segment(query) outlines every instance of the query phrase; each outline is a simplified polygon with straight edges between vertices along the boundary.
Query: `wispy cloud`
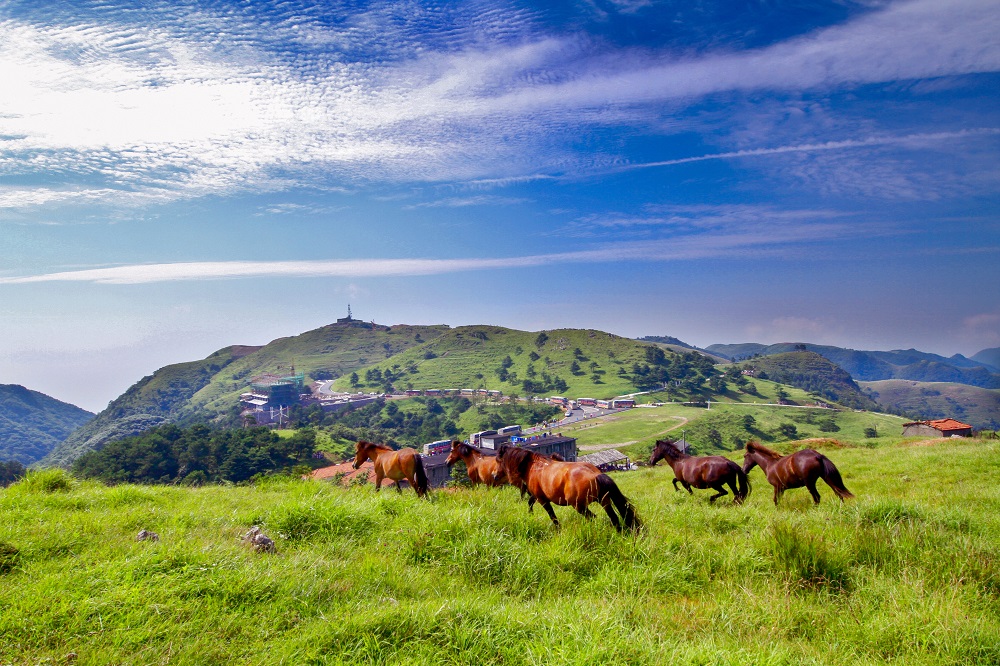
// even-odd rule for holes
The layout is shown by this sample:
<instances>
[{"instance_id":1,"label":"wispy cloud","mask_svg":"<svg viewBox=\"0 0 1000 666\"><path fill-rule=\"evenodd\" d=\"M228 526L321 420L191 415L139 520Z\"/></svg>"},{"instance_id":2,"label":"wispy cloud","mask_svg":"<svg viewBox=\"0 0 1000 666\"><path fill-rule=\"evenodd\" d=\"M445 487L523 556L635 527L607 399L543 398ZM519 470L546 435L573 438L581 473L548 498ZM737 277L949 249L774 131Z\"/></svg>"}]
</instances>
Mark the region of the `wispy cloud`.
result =
<instances>
[{"instance_id":1,"label":"wispy cloud","mask_svg":"<svg viewBox=\"0 0 1000 666\"><path fill-rule=\"evenodd\" d=\"M482 258L472 262L468 258L454 259L418 258L400 259L362 259L327 261L253 261L187 262L131 265L67 271L27 276L1 277L0 286L49 282L85 282L101 284L134 284L202 280L252 278L389 277L433 275L477 271L491 271L561 264L642 261L676 261L718 257L755 256L778 253L787 248L839 238L851 231L843 224L827 223L773 228L745 229L730 233L692 234L656 241L606 243L592 248L567 252L507 257Z\"/></svg>"},{"instance_id":2,"label":"wispy cloud","mask_svg":"<svg viewBox=\"0 0 1000 666\"><path fill-rule=\"evenodd\" d=\"M6 74L0 100L0 174L48 179L39 189L10 192L0 204L16 208L98 201L128 206L244 189L277 190L294 185L358 181L451 181L484 187L594 167L595 156L578 154L572 144L581 126L644 124L650 119L646 107L679 108L713 94L761 90L790 91L1000 70L1000 13L990 0L917 0L895 3L846 24L756 50L684 57L645 52L607 53L577 37L537 34L529 15L506 8L479 15L468 9L430 31L427 10L411 18L399 7L377 6L334 26L308 14L258 24L238 10L154 16L148 28L124 21L41 23L17 17L0 21L0 67ZM927 133L893 139L854 139L745 150L644 164L666 166L706 160L847 149L932 140Z\"/></svg>"},{"instance_id":3,"label":"wispy cloud","mask_svg":"<svg viewBox=\"0 0 1000 666\"><path fill-rule=\"evenodd\" d=\"M437 208L445 207L450 208L458 208L478 206L505 206L521 204L530 201L529 199L516 197L507 197L491 195L477 195L479 196L457 197L452 197L408 205L403 207L404 209Z\"/></svg>"},{"instance_id":4,"label":"wispy cloud","mask_svg":"<svg viewBox=\"0 0 1000 666\"><path fill-rule=\"evenodd\" d=\"M702 155L654 162L627 164L617 167L617 170L625 171L629 170L672 166L712 160L723 160L796 153L810 153L882 146L898 146L914 148L926 147L929 143L958 141L988 136L1000 136L1000 128L974 128L950 132L921 133L901 136L874 136L865 138L751 149Z\"/></svg>"}]
</instances>

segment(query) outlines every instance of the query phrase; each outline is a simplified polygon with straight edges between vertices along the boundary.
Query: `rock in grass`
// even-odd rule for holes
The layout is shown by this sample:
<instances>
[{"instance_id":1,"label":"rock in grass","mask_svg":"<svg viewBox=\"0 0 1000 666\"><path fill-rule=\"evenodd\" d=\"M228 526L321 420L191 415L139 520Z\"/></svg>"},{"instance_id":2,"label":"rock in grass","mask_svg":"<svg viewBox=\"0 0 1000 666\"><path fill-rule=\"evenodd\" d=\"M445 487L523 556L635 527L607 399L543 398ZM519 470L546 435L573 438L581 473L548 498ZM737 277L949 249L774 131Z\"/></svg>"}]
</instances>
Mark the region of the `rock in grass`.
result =
<instances>
[{"instance_id":1,"label":"rock in grass","mask_svg":"<svg viewBox=\"0 0 1000 666\"><path fill-rule=\"evenodd\" d=\"M245 543L249 543L253 548L255 552L259 552L276 553L276 548L274 541L262 533L260 526L254 526L240 539Z\"/></svg>"},{"instance_id":2,"label":"rock in grass","mask_svg":"<svg viewBox=\"0 0 1000 666\"><path fill-rule=\"evenodd\" d=\"M157 533L153 532L143 529L138 534L135 541L159 541L159 537Z\"/></svg>"}]
</instances>

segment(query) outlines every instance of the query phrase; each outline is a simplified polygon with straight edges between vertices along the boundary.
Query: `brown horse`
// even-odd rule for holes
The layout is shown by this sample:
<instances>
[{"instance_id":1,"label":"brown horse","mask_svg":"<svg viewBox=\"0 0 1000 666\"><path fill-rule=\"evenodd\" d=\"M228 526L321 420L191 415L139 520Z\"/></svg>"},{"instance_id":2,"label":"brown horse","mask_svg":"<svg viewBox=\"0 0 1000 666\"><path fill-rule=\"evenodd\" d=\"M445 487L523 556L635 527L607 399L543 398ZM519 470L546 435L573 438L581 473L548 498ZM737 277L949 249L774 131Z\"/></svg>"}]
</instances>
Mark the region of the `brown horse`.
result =
<instances>
[{"instance_id":1,"label":"brown horse","mask_svg":"<svg viewBox=\"0 0 1000 666\"><path fill-rule=\"evenodd\" d=\"M375 473L375 490L379 491L383 479L387 477L395 481L397 491L402 492L401 481L405 479L415 490L419 497L426 497L428 488L428 480L424 470L421 458L418 452L410 448L395 450L386 445L378 444L361 440L356 443L356 457L352 467L357 470L366 460L371 459L374 465Z\"/></svg>"},{"instance_id":2,"label":"brown horse","mask_svg":"<svg viewBox=\"0 0 1000 666\"><path fill-rule=\"evenodd\" d=\"M571 506L588 519L595 517L588 507L593 502L599 502L606 512L615 528L621 531L625 528L636 531L642 528L633 506L621 492L611 477L603 473L595 466L590 463L558 461L523 448L503 444L499 450L497 457L512 486L526 489L532 498L541 503L556 527L560 526L551 505ZM615 509L622 516L620 521Z\"/></svg>"},{"instance_id":3,"label":"brown horse","mask_svg":"<svg viewBox=\"0 0 1000 666\"><path fill-rule=\"evenodd\" d=\"M842 500L855 497L846 488L838 469L827 457L812 449L804 449L787 456L765 447L756 442L751 441L746 444L743 471L747 473L757 464L764 472L768 481L774 488L774 503L776 507L785 490L792 488L807 487L816 505L820 503L820 496L816 488L816 483L821 477Z\"/></svg>"},{"instance_id":4,"label":"brown horse","mask_svg":"<svg viewBox=\"0 0 1000 666\"><path fill-rule=\"evenodd\" d=\"M683 452L675 446L674 440L658 440L654 448L649 462L650 466L665 458L673 469L675 477L672 482L677 492L679 481L690 494L693 494L692 487L699 489L713 488L717 493L709 498L710 503L728 494L723 485L728 485L733 492L735 504L742 504L749 494L751 490L747 475L738 464L722 456L693 456Z\"/></svg>"},{"instance_id":5,"label":"brown horse","mask_svg":"<svg viewBox=\"0 0 1000 666\"><path fill-rule=\"evenodd\" d=\"M500 470L496 457L484 455L479 449L459 441L453 441L451 450L445 462L449 468L461 459L466 465L468 476L473 485L482 484L493 487L505 485L507 481L505 473Z\"/></svg>"}]
</instances>

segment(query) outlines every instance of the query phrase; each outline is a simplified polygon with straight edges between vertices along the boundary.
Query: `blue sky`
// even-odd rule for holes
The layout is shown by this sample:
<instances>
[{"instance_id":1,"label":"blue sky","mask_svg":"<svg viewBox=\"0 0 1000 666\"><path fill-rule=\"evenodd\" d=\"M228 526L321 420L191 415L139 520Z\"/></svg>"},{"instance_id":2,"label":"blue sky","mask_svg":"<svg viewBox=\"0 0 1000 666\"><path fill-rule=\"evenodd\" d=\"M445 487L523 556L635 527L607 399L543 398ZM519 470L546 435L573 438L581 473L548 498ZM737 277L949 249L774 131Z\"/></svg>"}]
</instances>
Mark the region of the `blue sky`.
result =
<instances>
[{"instance_id":1,"label":"blue sky","mask_svg":"<svg viewBox=\"0 0 1000 666\"><path fill-rule=\"evenodd\" d=\"M807 341L868 349L916 348L949 355L1000 345L1000 2L977 0L730 2L611 0L551 2L102 2L0 2L0 383L20 383L95 411L161 365L200 358L228 344L260 344L329 323L352 306L356 316L384 323L499 324L527 330L588 326L629 336L674 335L691 343Z\"/></svg>"}]
</instances>

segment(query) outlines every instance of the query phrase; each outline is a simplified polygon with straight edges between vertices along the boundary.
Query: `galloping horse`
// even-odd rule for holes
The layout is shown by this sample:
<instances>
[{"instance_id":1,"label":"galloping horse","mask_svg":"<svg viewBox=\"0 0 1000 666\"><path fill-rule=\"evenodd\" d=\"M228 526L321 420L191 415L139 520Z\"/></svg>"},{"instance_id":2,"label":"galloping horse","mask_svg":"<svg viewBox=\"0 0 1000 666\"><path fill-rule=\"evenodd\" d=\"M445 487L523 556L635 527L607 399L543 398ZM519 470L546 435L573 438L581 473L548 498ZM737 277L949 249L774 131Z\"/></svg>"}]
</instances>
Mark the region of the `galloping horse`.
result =
<instances>
[{"instance_id":1,"label":"galloping horse","mask_svg":"<svg viewBox=\"0 0 1000 666\"><path fill-rule=\"evenodd\" d=\"M445 462L449 468L460 459L466 464L468 476L473 485L482 484L493 487L500 486L506 484L506 475L502 471L497 475L499 468L496 456L486 456L478 449L459 441L453 441L451 450Z\"/></svg>"},{"instance_id":2,"label":"galloping horse","mask_svg":"<svg viewBox=\"0 0 1000 666\"><path fill-rule=\"evenodd\" d=\"M742 504L751 491L747 475L738 464L722 456L703 456L699 457L688 455L675 446L674 440L658 440L654 448L649 462L650 466L665 458L673 469L675 477L672 482L677 492L679 481L690 494L693 494L692 487L699 489L713 488L717 493L709 498L710 503L728 494L724 487L727 483L734 494L734 504Z\"/></svg>"},{"instance_id":3,"label":"galloping horse","mask_svg":"<svg viewBox=\"0 0 1000 666\"><path fill-rule=\"evenodd\" d=\"M807 487L816 505L820 503L820 496L816 488L816 482L821 477L842 500L855 497L846 488L838 469L830 460L820 453L811 449L804 449L786 456L752 441L746 444L743 471L747 474L755 465L759 465L764 472L768 481L774 488L774 503L776 507L785 489Z\"/></svg>"},{"instance_id":4,"label":"galloping horse","mask_svg":"<svg viewBox=\"0 0 1000 666\"><path fill-rule=\"evenodd\" d=\"M415 490L419 497L425 497L428 489L428 480L424 470L420 455L414 449L406 448L395 450L386 445L378 444L361 440L356 443L356 457L353 464L353 469L358 469L366 460L371 459L374 465L376 478L375 483L376 492L380 489L383 478L388 477L396 482L397 491L401 492L401 482L404 478Z\"/></svg>"},{"instance_id":5,"label":"galloping horse","mask_svg":"<svg viewBox=\"0 0 1000 666\"><path fill-rule=\"evenodd\" d=\"M504 445L498 451L497 458L511 485L526 489L534 499L541 503L556 527L560 525L551 504L574 507L579 513L589 519L595 516L587 507L596 500L604 508L615 528L621 531L625 528L635 531L641 530L641 523L632 505L625 497L611 478L590 463L559 461L519 447ZM620 521L615 509L622 516Z\"/></svg>"}]
</instances>

